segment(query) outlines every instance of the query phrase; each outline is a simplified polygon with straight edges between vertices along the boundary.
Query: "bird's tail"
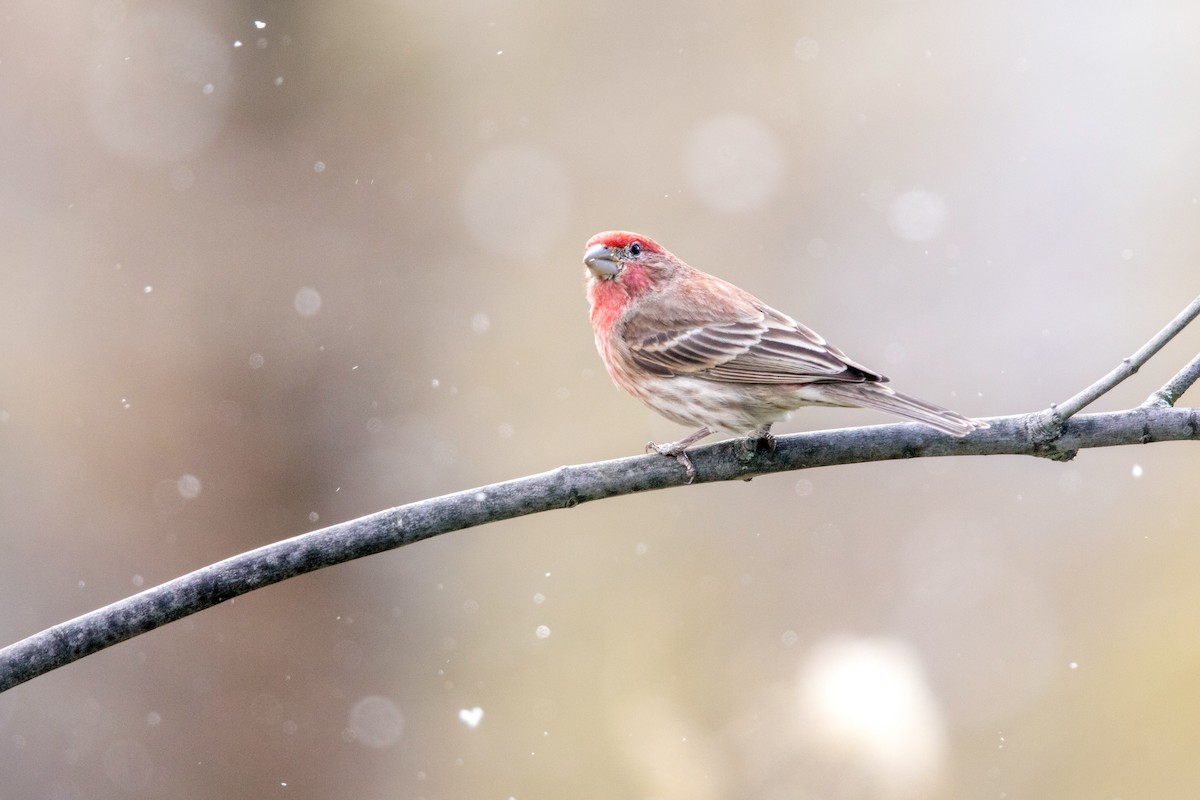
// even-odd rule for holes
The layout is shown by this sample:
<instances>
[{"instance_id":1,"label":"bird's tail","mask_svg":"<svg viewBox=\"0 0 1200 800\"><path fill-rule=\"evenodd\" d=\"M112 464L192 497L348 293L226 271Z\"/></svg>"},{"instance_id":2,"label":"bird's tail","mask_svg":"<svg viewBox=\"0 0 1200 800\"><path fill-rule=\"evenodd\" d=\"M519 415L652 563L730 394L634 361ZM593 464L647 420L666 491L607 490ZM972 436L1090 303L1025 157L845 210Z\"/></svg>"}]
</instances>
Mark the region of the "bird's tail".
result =
<instances>
[{"instance_id":1,"label":"bird's tail","mask_svg":"<svg viewBox=\"0 0 1200 800\"><path fill-rule=\"evenodd\" d=\"M885 384L874 382L852 383L830 383L821 385L821 393L832 400L850 406L858 406L886 412L919 422L954 436L965 436L975 430L989 427L986 423L965 417L955 412L925 401L897 392Z\"/></svg>"}]
</instances>

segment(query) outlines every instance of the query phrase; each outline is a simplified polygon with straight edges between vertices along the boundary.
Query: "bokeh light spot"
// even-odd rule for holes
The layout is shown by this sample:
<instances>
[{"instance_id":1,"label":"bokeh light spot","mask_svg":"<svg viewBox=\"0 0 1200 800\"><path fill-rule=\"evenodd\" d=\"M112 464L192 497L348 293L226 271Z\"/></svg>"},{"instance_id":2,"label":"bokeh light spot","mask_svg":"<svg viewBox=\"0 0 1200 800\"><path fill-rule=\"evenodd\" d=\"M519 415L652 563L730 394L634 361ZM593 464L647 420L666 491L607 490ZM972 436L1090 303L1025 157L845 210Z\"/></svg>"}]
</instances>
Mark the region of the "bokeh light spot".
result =
<instances>
[{"instance_id":1,"label":"bokeh light spot","mask_svg":"<svg viewBox=\"0 0 1200 800\"><path fill-rule=\"evenodd\" d=\"M113 152L139 165L152 166L189 159L203 150L218 135L226 120L231 92L203 92L206 86L223 87L230 81L230 58L227 46L205 19L185 9L160 6L136 13L102 37L95 53L88 61L84 90L90 119L102 142ZM101 13L106 29L111 20L122 17L125 9L112 7Z\"/></svg>"},{"instance_id":2,"label":"bokeh light spot","mask_svg":"<svg viewBox=\"0 0 1200 800\"><path fill-rule=\"evenodd\" d=\"M404 717L398 706L389 698L378 695L369 695L357 701L351 709L346 730L353 733L350 738L370 748L381 749L395 744L403 734L404 726Z\"/></svg>"},{"instance_id":3,"label":"bokeh light spot","mask_svg":"<svg viewBox=\"0 0 1200 800\"><path fill-rule=\"evenodd\" d=\"M321 307L322 301L321 295L317 290L310 287L303 287L296 292L294 299L294 308L299 315L305 317L310 317L316 315L319 311Z\"/></svg>"},{"instance_id":4,"label":"bokeh light spot","mask_svg":"<svg viewBox=\"0 0 1200 800\"><path fill-rule=\"evenodd\" d=\"M691 187L701 202L717 212L747 212L759 207L772 196L782 182L784 163L783 151L774 134L757 119L740 115L721 115L703 122L692 135L686 154L686 171Z\"/></svg>"},{"instance_id":5,"label":"bokeh light spot","mask_svg":"<svg viewBox=\"0 0 1200 800\"><path fill-rule=\"evenodd\" d=\"M930 240L940 233L948 217L948 208L944 200L938 195L932 192L918 188L903 193L893 200L889 208L889 222L893 230L904 239L921 242Z\"/></svg>"},{"instance_id":6,"label":"bokeh light spot","mask_svg":"<svg viewBox=\"0 0 1200 800\"><path fill-rule=\"evenodd\" d=\"M202 488L201 480L196 476L192 474L184 474L178 479L176 484L179 495L185 499L194 499L200 495Z\"/></svg>"},{"instance_id":7,"label":"bokeh light spot","mask_svg":"<svg viewBox=\"0 0 1200 800\"><path fill-rule=\"evenodd\" d=\"M489 251L520 259L546 252L555 238L561 233L570 215L572 195L567 172L558 159L541 150L530 147L504 147L492 151L479 160L469 174L462 191L461 207L467 229L474 240Z\"/></svg>"},{"instance_id":8,"label":"bokeh light spot","mask_svg":"<svg viewBox=\"0 0 1200 800\"><path fill-rule=\"evenodd\" d=\"M945 734L942 716L915 651L901 642L882 638L832 637L812 648L799 679L802 727L832 758L850 758L889 790L886 794L910 792L935 780L945 754Z\"/></svg>"}]
</instances>

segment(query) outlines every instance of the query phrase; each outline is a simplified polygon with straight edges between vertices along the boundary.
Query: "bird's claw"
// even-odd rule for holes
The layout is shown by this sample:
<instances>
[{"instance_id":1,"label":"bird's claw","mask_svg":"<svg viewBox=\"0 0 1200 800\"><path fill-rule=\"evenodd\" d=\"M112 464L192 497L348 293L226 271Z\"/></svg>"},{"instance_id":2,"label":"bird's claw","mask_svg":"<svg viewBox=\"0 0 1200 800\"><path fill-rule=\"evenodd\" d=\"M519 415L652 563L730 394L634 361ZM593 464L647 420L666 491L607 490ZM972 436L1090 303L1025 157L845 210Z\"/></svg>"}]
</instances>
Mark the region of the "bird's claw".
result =
<instances>
[{"instance_id":1,"label":"bird's claw","mask_svg":"<svg viewBox=\"0 0 1200 800\"><path fill-rule=\"evenodd\" d=\"M660 445L653 442L648 442L646 446L646 452L649 453L653 452L659 455L673 458L681 465L685 468L687 476L687 483L692 483L696 476L696 472L694 466L685 451L685 447L680 447L679 443L675 443L664 445Z\"/></svg>"}]
</instances>

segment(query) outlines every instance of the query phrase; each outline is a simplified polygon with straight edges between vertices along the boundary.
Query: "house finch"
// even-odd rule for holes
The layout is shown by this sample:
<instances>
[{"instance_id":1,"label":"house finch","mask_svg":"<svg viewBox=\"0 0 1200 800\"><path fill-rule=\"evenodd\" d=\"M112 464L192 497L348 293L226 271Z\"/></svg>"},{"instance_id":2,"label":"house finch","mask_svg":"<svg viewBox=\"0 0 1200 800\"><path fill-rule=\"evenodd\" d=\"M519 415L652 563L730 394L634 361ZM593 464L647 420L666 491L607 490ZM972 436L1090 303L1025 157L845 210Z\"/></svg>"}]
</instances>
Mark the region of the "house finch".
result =
<instances>
[{"instance_id":1,"label":"house finch","mask_svg":"<svg viewBox=\"0 0 1200 800\"><path fill-rule=\"evenodd\" d=\"M927 402L899 393L886 385L888 378L855 362L811 330L730 283L692 268L649 238L629 232L609 231L590 238L584 255L590 313L598 350L614 383L666 418L699 429L677 442L661 445L650 442L646 450L675 458L687 469L690 480L696 473L684 449L718 430L757 438L774 447L770 426L803 405L865 407L892 413L959 437L988 425Z\"/></svg>"}]
</instances>

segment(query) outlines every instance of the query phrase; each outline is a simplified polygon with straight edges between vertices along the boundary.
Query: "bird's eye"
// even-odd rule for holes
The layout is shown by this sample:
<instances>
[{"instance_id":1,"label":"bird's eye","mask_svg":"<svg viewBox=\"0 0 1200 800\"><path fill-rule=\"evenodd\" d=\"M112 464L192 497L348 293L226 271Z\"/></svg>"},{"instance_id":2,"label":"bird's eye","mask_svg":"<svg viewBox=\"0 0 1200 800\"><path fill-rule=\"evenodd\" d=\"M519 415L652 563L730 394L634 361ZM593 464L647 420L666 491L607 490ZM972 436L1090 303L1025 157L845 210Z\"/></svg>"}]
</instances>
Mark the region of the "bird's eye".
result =
<instances>
[{"instance_id":1,"label":"bird's eye","mask_svg":"<svg viewBox=\"0 0 1200 800\"><path fill-rule=\"evenodd\" d=\"M629 245L629 253L633 256L638 256L642 251L642 245L638 242L634 242Z\"/></svg>"}]
</instances>

